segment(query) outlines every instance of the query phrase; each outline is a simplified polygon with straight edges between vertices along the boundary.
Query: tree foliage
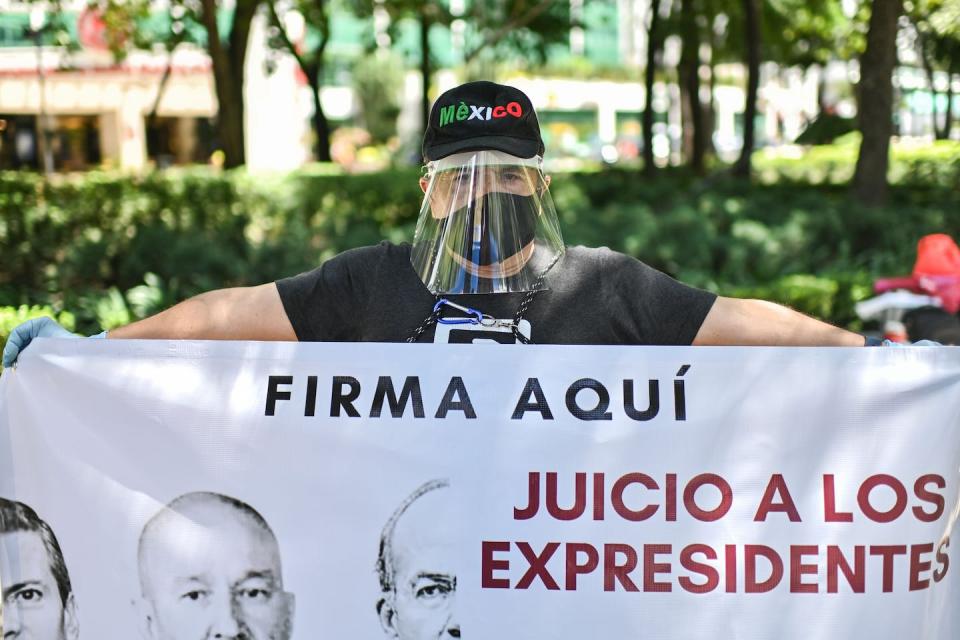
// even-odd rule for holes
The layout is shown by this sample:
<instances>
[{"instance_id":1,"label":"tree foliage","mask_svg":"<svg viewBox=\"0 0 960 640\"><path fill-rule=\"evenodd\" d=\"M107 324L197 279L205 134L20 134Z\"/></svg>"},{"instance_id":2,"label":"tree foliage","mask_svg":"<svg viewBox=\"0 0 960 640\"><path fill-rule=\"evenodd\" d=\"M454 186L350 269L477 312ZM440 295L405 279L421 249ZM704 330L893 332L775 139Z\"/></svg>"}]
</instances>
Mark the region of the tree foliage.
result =
<instances>
[{"instance_id":1,"label":"tree foliage","mask_svg":"<svg viewBox=\"0 0 960 640\"><path fill-rule=\"evenodd\" d=\"M930 90L933 95L932 103L935 136L939 139L946 139L950 137L952 126L953 98L952 81L953 75L960 72L960 0L909 0L905 5L905 12L913 27L916 38L915 43L918 54L927 77ZM946 107L942 127L938 121L937 108L938 87L935 78L936 74L947 74Z\"/></svg>"},{"instance_id":2,"label":"tree foliage","mask_svg":"<svg viewBox=\"0 0 960 640\"><path fill-rule=\"evenodd\" d=\"M87 7L98 12L106 27L105 35L108 46L117 58L123 58L133 49L154 51L159 45L166 51L168 60L150 116L155 116L162 92L172 70L171 55L178 45L189 42L205 47L210 57L218 101L217 128L227 168L245 164L243 77L251 24L262 0L236 0L231 4L232 20L220 23L220 13L228 9L216 0L168 0L169 9L165 12L155 11L155 4L149 0L88 0ZM62 13L63 7L57 2L58 11Z\"/></svg>"},{"instance_id":3,"label":"tree foliage","mask_svg":"<svg viewBox=\"0 0 960 640\"><path fill-rule=\"evenodd\" d=\"M364 125L374 144L384 144L397 134L397 121L401 108L401 93L403 86L403 70L402 63L396 55L388 51L377 51L365 57L356 64L353 71L353 87L356 93Z\"/></svg>"},{"instance_id":4,"label":"tree foliage","mask_svg":"<svg viewBox=\"0 0 960 640\"><path fill-rule=\"evenodd\" d=\"M465 18L468 24L468 43L463 60L468 63L482 55L500 59L531 60L541 64L545 63L549 48L553 45L567 41L572 27L577 25L573 23L568 2L558 2L551 0L498 0L490 2L474 2Z\"/></svg>"},{"instance_id":5,"label":"tree foliage","mask_svg":"<svg viewBox=\"0 0 960 640\"><path fill-rule=\"evenodd\" d=\"M850 18L844 15L841 0L767 0L765 9L764 24L765 60L788 66L797 66L805 68L815 65L824 65L834 60L854 58L863 52L865 44L865 16Z\"/></svg>"}]
</instances>

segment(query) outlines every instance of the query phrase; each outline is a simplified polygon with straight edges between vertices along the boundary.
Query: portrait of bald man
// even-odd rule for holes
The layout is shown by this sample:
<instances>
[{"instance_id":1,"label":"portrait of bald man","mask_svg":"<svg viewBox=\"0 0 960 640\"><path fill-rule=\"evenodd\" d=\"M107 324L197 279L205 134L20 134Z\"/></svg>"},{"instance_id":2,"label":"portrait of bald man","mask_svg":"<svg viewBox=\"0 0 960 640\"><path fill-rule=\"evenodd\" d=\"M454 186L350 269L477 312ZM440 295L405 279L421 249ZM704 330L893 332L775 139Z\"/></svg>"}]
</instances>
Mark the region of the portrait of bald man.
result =
<instances>
[{"instance_id":1,"label":"portrait of bald man","mask_svg":"<svg viewBox=\"0 0 960 640\"><path fill-rule=\"evenodd\" d=\"M449 481L444 478L424 483L405 499L388 520L381 534L377 567L381 589L381 596L376 606L383 629L388 637L403 640L417 640L459 638L461 633L459 619L455 608L457 547L453 513L453 505Z\"/></svg>"},{"instance_id":2,"label":"portrait of bald man","mask_svg":"<svg viewBox=\"0 0 960 640\"><path fill-rule=\"evenodd\" d=\"M0 498L0 592L3 596L0 611L0 626L3 640L76 640L79 634L76 605L68 572L60 546L52 529L32 508L23 503Z\"/></svg>"},{"instance_id":3,"label":"portrait of bald man","mask_svg":"<svg viewBox=\"0 0 960 640\"><path fill-rule=\"evenodd\" d=\"M284 591L280 552L276 537L265 519L251 506L235 498L211 492L195 492L180 496L164 507L147 522L139 538L138 557L141 598L138 604L145 637L151 640L202 640L206 639L289 640L292 630L294 595Z\"/></svg>"}]
</instances>

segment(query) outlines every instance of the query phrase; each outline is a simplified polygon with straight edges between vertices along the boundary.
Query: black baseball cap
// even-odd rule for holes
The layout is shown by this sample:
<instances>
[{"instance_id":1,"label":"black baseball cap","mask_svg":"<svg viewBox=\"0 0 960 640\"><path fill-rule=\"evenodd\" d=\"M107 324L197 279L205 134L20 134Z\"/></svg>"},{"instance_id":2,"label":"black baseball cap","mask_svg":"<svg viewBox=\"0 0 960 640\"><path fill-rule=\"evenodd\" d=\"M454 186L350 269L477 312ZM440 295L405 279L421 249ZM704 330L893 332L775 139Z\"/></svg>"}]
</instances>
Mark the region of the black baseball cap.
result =
<instances>
[{"instance_id":1,"label":"black baseball cap","mask_svg":"<svg viewBox=\"0 0 960 640\"><path fill-rule=\"evenodd\" d=\"M461 85L447 91L437 98L432 107L423 142L422 153L425 161L433 161L460 152L493 149L523 158L544 154L544 147L536 114L529 98L521 91L513 87L486 81L478 81Z\"/></svg>"}]
</instances>

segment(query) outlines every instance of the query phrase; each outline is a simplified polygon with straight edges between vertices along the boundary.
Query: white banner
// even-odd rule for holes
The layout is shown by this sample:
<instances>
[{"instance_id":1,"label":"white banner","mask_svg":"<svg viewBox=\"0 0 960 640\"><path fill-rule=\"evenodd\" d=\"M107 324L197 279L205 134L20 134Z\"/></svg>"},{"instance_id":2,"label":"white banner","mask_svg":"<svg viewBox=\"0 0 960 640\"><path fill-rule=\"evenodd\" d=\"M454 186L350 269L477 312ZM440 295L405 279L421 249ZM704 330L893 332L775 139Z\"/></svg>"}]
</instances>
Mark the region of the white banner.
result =
<instances>
[{"instance_id":1,"label":"white banner","mask_svg":"<svg viewBox=\"0 0 960 640\"><path fill-rule=\"evenodd\" d=\"M952 534L960 506L960 348L851 349L700 348L248 343L38 340L0 380L0 586L4 597L3 637L35 640L244 638L249 640L331 638L412 640L459 637L520 640L603 638L783 639L890 638L954 640L960 636L960 541Z\"/></svg>"}]
</instances>

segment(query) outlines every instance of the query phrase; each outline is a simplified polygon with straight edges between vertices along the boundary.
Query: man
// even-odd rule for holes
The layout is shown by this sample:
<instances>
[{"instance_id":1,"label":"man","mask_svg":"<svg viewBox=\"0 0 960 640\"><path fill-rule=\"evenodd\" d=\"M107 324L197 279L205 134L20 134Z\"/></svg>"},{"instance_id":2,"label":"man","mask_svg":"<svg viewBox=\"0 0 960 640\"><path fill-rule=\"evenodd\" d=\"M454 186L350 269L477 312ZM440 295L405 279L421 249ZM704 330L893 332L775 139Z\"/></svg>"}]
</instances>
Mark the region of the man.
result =
<instances>
[{"instance_id":1,"label":"man","mask_svg":"<svg viewBox=\"0 0 960 640\"><path fill-rule=\"evenodd\" d=\"M376 605L381 624L388 637L400 640L432 640L460 637L460 626L455 607L456 583L456 540L448 480L433 480L419 487L403 502L386 523L381 536L377 566L382 594Z\"/></svg>"},{"instance_id":2,"label":"man","mask_svg":"<svg viewBox=\"0 0 960 640\"><path fill-rule=\"evenodd\" d=\"M25 504L0 498L0 592L3 596L0 611L0 626L3 640L76 640L79 633L76 605L69 576L60 546L50 526Z\"/></svg>"},{"instance_id":3,"label":"man","mask_svg":"<svg viewBox=\"0 0 960 640\"><path fill-rule=\"evenodd\" d=\"M428 173L419 183L425 194L413 245L383 244L344 252L309 273L258 286L218 290L202 294L150 318L110 331L109 338L217 339L251 340L473 342L477 340L559 344L774 345L863 346L865 338L768 302L720 297L683 285L636 260L608 249L564 248L549 188L550 178L540 170L544 148L536 115L528 97L516 88L487 82L472 82L440 95L433 107L422 147ZM71 336L49 319L37 319L15 328L4 352L4 366L10 366L33 337Z\"/></svg>"},{"instance_id":4,"label":"man","mask_svg":"<svg viewBox=\"0 0 960 640\"><path fill-rule=\"evenodd\" d=\"M139 539L138 562L142 599L139 604L145 636L152 640L199 640L203 639L288 640L291 636L295 597L283 590L281 562L277 540L263 517L249 505L234 498L214 493L196 492L180 496L159 511L145 526Z\"/></svg>"}]
</instances>

